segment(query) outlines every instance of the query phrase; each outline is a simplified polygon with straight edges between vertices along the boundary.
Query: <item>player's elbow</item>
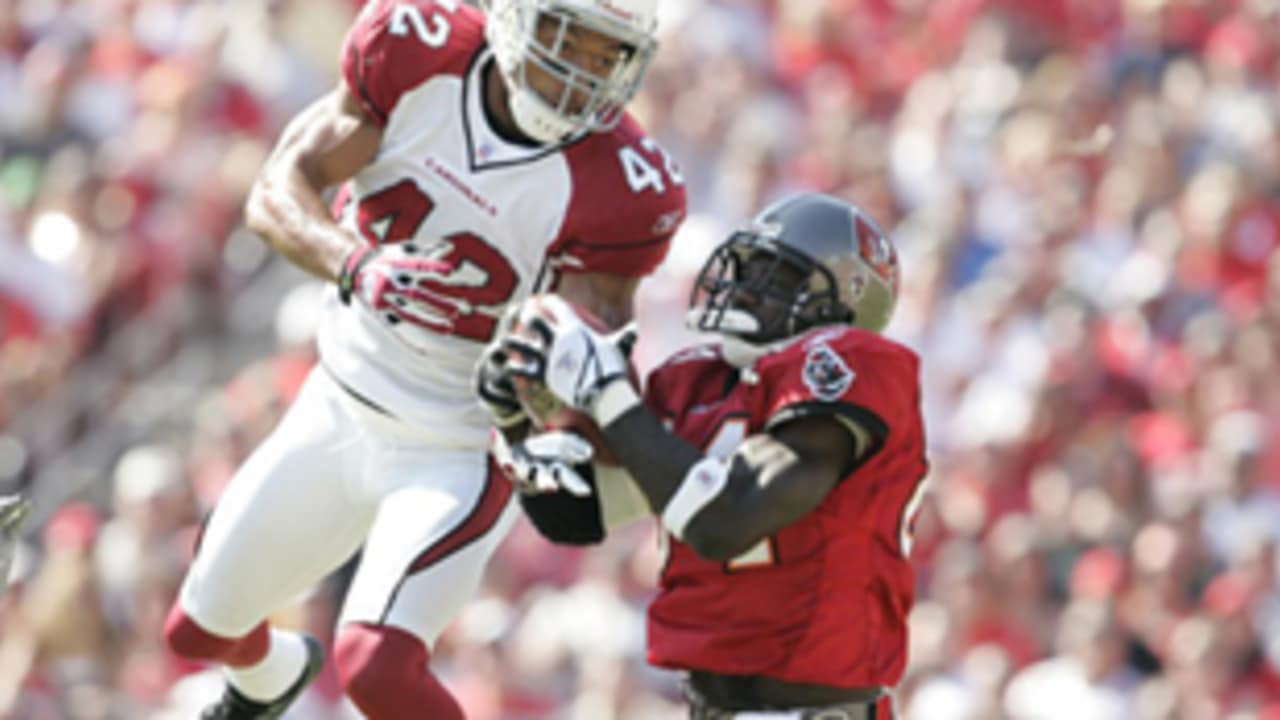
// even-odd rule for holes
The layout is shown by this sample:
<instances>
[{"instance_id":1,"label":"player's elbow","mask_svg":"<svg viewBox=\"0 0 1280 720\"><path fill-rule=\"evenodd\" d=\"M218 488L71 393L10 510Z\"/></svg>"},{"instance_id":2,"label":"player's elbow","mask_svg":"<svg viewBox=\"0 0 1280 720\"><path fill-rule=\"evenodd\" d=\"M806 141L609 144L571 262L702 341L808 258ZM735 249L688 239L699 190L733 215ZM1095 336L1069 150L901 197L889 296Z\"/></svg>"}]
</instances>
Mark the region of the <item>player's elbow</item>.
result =
<instances>
[{"instance_id":1,"label":"player's elbow","mask_svg":"<svg viewBox=\"0 0 1280 720\"><path fill-rule=\"evenodd\" d=\"M307 178L303 160L297 153L285 152L273 156L267 160L251 186L246 200L244 213L246 225L249 229L267 238L272 238L294 223L296 212L301 206L296 196L298 187L292 179L298 177ZM313 184L307 179L306 184Z\"/></svg>"}]
</instances>

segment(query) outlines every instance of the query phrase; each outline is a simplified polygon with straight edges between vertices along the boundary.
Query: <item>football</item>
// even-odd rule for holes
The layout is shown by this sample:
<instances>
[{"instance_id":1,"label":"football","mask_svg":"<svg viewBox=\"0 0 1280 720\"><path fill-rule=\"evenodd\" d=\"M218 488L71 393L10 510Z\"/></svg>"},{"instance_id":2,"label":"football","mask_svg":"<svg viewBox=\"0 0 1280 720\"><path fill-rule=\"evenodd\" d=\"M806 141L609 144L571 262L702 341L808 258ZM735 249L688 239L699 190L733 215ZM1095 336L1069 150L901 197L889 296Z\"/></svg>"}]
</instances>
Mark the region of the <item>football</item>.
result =
<instances>
[{"instance_id":1,"label":"football","mask_svg":"<svg viewBox=\"0 0 1280 720\"><path fill-rule=\"evenodd\" d=\"M595 454L595 462L607 465L618 465L617 456L608 445L602 431L592 417L584 412L568 407L542 383L518 377L514 381L517 396L536 429L568 430L580 435L592 444ZM598 318L584 309L566 301L573 310L585 323L598 332L607 333L611 330ZM638 374L633 364L629 364L629 380L633 387L639 388ZM519 335L532 332L522 329L518 323L512 329L513 333ZM537 296L531 302L537 302Z\"/></svg>"}]
</instances>

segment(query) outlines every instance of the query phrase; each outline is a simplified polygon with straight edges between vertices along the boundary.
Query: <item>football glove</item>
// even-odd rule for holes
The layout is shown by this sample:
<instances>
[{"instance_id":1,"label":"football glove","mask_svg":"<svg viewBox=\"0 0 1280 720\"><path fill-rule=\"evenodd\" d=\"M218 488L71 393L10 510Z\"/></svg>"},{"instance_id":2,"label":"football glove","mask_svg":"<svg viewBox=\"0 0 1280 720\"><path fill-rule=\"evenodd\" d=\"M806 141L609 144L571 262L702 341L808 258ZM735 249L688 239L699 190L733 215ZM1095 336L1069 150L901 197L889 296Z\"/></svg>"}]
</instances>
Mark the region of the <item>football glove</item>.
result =
<instances>
[{"instance_id":1,"label":"football glove","mask_svg":"<svg viewBox=\"0 0 1280 720\"><path fill-rule=\"evenodd\" d=\"M495 342L486 347L476 367L475 378L475 391L487 408L496 426L504 429L514 427L527 419L527 415L517 395L512 377L507 368L507 353L501 342Z\"/></svg>"},{"instance_id":2,"label":"football glove","mask_svg":"<svg viewBox=\"0 0 1280 720\"><path fill-rule=\"evenodd\" d=\"M448 325L452 320L440 306L449 299L425 291L420 284L424 280L438 279L442 273L450 273L451 267L427 255L420 246L410 241L373 246L361 246L350 252L344 261L338 280L339 299L349 306L354 298L372 310L389 325L394 326L407 322L414 325L435 328Z\"/></svg>"},{"instance_id":3,"label":"football glove","mask_svg":"<svg viewBox=\"0 0 1280 720\"><path fill-rule=\"evenodd\" d=\"M549 431L530 436L519 442L509 443L500 430L490 429L490 450L500 469L520 492L526 494L538 494L564 491L576 497L589 497L592 493L591 485L573 467L590 462L594 450L590 443L574 433L562 431Z\"/></svg>"},{"instance_id":4,"label":"football glove","mask_svg":"<svg viewBox=\"0 0 1280 720\"><path fill-rule=\"evenodd\" d=\"M635 331L633 323L610 335L595 331L567 302L555 295L533 297L523 304L516 325L527 330L508 336L504 342L512 372L533 382L543 383L557 397L568 406L585 411L601 420L599 410L594 405L607 386L618 380L628 383L628 367L625 349L634 343Z\"/></svg>"}]
</instances>

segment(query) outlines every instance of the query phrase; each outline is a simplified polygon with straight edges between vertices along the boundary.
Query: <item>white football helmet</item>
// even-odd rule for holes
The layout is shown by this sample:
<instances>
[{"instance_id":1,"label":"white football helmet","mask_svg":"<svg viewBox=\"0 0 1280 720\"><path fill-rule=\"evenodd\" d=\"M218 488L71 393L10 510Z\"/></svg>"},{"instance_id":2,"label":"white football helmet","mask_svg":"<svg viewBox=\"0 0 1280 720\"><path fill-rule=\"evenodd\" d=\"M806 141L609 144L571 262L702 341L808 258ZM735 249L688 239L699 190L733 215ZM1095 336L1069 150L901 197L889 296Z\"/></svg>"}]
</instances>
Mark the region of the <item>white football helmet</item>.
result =
<instances>
[{"instance_id":1,"label":"white football helmet","mask_svg":"<svg viewBox=\"0 0 1280 720\"><path fill-rule=\"evenodd\" d=\"M656 50L657 0L487 0L489 15L486 25L486 37L509 89L511 110L521 131L539 142L556 143L585 132L612 130L620 122L626 105L636 93L646 68ZM567 29L575 25L601 33L623 43L631 52L606 78L559 60ZM549 102L530 87L526 75L529 64L535 65L563 83L564 88L557 102ZM542 17L559 23L554 41L549 45L538 42L536 31ZM575 111L568 106L575 92L588 99L581 110Z\"/></svg>"}]
</instances>

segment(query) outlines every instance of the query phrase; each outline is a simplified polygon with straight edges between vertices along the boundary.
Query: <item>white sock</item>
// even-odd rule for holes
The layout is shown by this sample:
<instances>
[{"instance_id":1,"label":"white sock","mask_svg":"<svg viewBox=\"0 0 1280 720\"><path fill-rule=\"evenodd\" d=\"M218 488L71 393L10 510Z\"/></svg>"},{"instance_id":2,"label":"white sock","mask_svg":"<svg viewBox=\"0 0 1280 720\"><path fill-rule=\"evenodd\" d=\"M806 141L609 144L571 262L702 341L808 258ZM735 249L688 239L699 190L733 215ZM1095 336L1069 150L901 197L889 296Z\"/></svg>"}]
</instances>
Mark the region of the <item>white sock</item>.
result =
<instances>
[{"instance_id":1,"label":"white sock","mask_svg":"<svg viewBox=\"0 0 1280 720\"><path fill-rule=\"evenodd\" d=\"M259 702L271 702L283 695L299 678L307 660L306 645L299 634L271 629L268 653L259 664L238 668L225 667L225 673L230 683L246 697Z\"/></svg>"}]
</instances>

